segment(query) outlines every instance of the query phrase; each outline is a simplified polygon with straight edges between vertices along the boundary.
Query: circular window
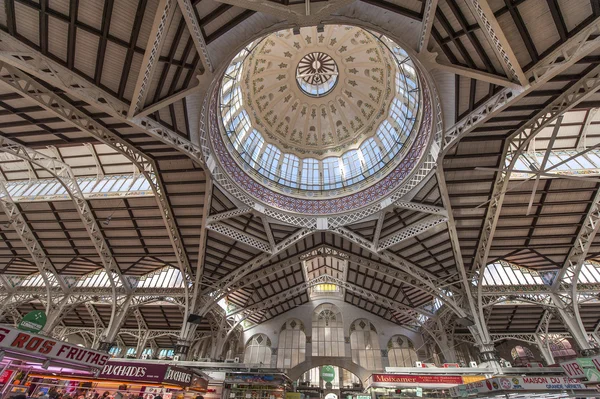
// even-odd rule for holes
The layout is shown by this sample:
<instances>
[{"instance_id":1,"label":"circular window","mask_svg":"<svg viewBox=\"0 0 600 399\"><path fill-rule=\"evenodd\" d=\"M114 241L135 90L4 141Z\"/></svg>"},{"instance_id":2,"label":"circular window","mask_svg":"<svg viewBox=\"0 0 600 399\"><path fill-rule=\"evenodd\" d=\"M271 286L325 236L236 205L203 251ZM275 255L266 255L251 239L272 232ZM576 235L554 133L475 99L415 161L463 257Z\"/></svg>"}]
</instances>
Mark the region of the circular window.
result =
<instances>
[{"instance_id":1,"label":"circular window","mask_svg":"<svg viewBox=\"0 0 600 399\"><path fill-rule=\"evenodd\" d=\"M336 84L338 79L338 70L337 65L331 56L322 52L315 52L305 55L299 62L296 71L296 79L301 90L306 94L313 97L321 97L326 95L332 91Z\"/></svg>"}]
</instances>

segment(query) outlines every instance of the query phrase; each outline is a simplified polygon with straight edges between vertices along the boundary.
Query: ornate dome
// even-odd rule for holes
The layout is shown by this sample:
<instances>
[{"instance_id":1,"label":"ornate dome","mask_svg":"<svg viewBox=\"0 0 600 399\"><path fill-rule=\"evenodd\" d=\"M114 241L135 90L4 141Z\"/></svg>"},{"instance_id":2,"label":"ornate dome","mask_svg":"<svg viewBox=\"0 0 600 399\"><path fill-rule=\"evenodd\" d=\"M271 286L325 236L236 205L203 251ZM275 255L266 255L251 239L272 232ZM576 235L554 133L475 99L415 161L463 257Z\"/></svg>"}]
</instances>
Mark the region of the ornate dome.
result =
<instances>
[{"instance_id":1,"label":"ornate dome","mask_svg":"<svg viewBox=\"0 0 600 399\"><path fill-rule=\"evenodd\" d=\"M313 157L319 159L333 155L339 155L351 148L357 148L367 135L375 130L386 116L389 105L394 95L394 61L391 54L375 36L360 28L347 26L329 25L320 33L314 28L305 28L297 36L290 30L274 33L258 44L244 62L244 67L240 77L244 107L248 113L253 127L262 133L266 143L275 145L284 152L294 154L301 158Z\"/></svg>"},{"instance_id":2,"label":"ornate dome","mask_svg":"<svg viewBox=\"0 0 600 399\"><path fill-rule=\"evenodd\" d=\"M431 138L431 114L429 95L412 60L403 48L387 37L355 26L329 25L321 29L314 27L301 28L299 33L289 30L275 32L251 43L235 55L225 71L216 95L218 121L213 120L220 132L219 138L212 127L210 141L218 160L234 183L253 197L268 205L284 210L299 211L292 197L311 201L336 199L336 202L303 204L301 209L310 214L342 212L385 196L398 188L419 163Z\"/></svg>"}]
</instances>

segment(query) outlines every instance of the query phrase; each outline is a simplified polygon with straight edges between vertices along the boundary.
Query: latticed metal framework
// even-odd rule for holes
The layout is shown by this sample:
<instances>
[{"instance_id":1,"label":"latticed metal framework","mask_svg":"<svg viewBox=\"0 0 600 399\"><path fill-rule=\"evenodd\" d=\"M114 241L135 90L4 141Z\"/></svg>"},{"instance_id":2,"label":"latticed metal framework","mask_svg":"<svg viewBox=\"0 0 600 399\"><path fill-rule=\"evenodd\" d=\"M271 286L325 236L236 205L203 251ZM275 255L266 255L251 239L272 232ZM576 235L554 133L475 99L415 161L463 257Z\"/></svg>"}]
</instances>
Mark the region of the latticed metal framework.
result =
<instances>
[{"instance_id":1,"label":"latticed metal framework","mask_svg":"<svg viewBox=\"0 0 600 399\"><path fill-rule=\"evenodd\" d=\"M493 360L493 346L510 339L538 347L546 363L554 362L551 348L568 339L583 353L600 345L600 267L598 165L590 161L600 150L600 66L600 3L596 0L534 0L494 2L483 0L334 0L311 2L308 14L305 2L228 0L52 1L5 0L0 16L0 322L16 324L29 310L44 309L50 316L45 333L100 348L158 355L164 348L189 356L218 357L224 348L240 343L242 330L263 323L310 301L320 283L335 286L335 298L423 334L428 344L448 362L460 359L455 350L463 341L476 345L485 360ZM214 145L221 109L215 106L222 75L234 54L271 31L327 23L363 27L397 53L402 46L421 73L423 93L423 160L395 177L405 182L358 192L318 204L275 194L230 164L216 162ZM314 85L327 77L344 83L347 72L318 55L297 76ZM327 266L306 270L307 263L326 258L344 263L340 270ZM204 317L197 327L184 322L191 312ZM414 43L402 42L407 26L414 27Z\"/></svg>"}]
</instances>

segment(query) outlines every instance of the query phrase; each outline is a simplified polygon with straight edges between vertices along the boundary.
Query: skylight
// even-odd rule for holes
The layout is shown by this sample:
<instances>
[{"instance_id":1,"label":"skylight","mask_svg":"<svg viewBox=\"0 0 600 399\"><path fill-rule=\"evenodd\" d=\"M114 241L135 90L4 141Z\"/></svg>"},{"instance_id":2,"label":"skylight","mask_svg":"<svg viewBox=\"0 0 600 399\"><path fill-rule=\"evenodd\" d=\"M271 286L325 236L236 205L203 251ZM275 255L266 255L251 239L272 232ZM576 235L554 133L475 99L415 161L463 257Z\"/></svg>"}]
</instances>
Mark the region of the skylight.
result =
<instances>
[{"instance_id":1,"label":"skylight","mask_svg":"<svg viewBox=\"0 0 600 399\"><path fill-rule=\"evenodd\" d=\"M544 173L560 175L595 175L600 174L600 149L580 150L570 149L572 150L553 150L548 157L546 165L543 171L541 167L545 155L545 151L540 151L528 152L519 156L514 168L515 172L511 172L511 179L528 179L540 170Z\"/></svg>"},{"instance_id":2,"label":"skylight","mask_svg":"<svg viewBox=\"0 0 600 399\"><path fill-rule=\"evenodd\" d=\"M77 182L86 199L108 198L125 196L129 197L150 196L154 195L150 187L150 184L143 175L137 174L131 174L127 175L113 175L101 177L81 177L77 178ZM70 198L64 186L56 179L41 179L39 180L29 180L9 181L5 183L8 190L13 200L19 202L69 200Z\"/></svg>"},{"instance_id":3,"label":"skylight","mask_svg":"<svg viewBox=\"0 0 600 399\"><path fill-rule=\"evenodd\" d=\"M490 264L485 268L482 284L488 286L530 285L551 285L559 271L551 271L539 272L515 265L511 263L503 261L499 261ZM583 265L579 277L579 283L600 283L600 264L593 261L586 261ZM572 277L572 271L567 271L566 276L567 280Z\"/></svg>"}]
</instances>

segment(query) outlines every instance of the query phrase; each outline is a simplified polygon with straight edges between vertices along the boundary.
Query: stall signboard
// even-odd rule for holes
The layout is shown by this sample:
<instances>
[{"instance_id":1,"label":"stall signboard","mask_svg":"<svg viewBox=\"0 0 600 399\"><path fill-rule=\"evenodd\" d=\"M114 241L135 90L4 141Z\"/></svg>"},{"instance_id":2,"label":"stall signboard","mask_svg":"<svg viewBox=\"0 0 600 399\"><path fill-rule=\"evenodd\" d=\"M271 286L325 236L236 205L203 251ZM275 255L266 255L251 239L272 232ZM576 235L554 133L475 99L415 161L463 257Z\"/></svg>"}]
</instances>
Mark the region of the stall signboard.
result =
<instances>
[{"instance_id":1,"label":"stall signboard","mask_svg":"<svg viewBox=\"0 0 600 399\"><path fill-rule=\"evenodd\" d=\"M44 327L46 325L47 319L45 312L42 310L35 310L26 314L23 318L19 323L17 327L19 330L31 332L36 333L40 332Z\"/></svg>"},{"instance_id":2,"label":"stall signboard","mask_svg":"<svg viewBox=\"0 0 600 399\"><path fill-rule=\"evenodd\" d=\"M533 391L578 390L586 389L585 385L571 378L562 376L532 376L530 377L497 377L485 380L458 386L450 388L450 394L454 397L462 397L497 391L508 391L531 390Z\"/></svg>"},{"instance_id":3,"label":"stall signboard","mask_svg":"<svg viewBox=\"0 0 600 399\"><path fill-rule=\"evenodd\" d=\"M331 383L335 378L335 370L333 366L328 365L321 367L321 377L325 382L329 382Z\"/></svg>"},{"instance_id":4,"label":"stall signboard","mask_svg":"<svg viewBox=\"0 0 600 399\"><path fill-rule=\"evenodd\" d=\"M595 357L579 358L559 363L567 375L571 378L586 378L588 382L600 382L600 356Z\"/></svg>"},{"instance_id":5,"label":"stall signboard","mask_svg":"<svg viewBox=\"0 0 600 399\"><path fill-rule=\"evenodd\" d=\"M93 368L102 368L109 360L111 356L106 353L97 351L81 347L47 337L28 332L23 331L7 326L0 326L0 349L17 354L22 354L45 360L46 359L85 366Z\"/></svg>"},{"instance_id":6,"label":"stall signboard","mask_svg":"<svg viewBox=\"0 0 600 399\"><path fill-rule=\"evenodd\" d=\"M372 374L372 382L376 384L392 386L403 384L447 384L456 385L464 383L461 376L441 375L412 375L390 374Z\"/></svg>"},{"instance_id":7,"label":"stall signboard","mask_svg":"<svg viewBox=\"0 0 600 399\"><path fill-rule=\"evenodd\" d=\"M190 370L165 364L161 364L134 362L123 362L110 360L102 369L98 378L105 379L133 382L164 383L186 387L191 385L193 378L193 374Z\"/></svg>"}]
</instances>

